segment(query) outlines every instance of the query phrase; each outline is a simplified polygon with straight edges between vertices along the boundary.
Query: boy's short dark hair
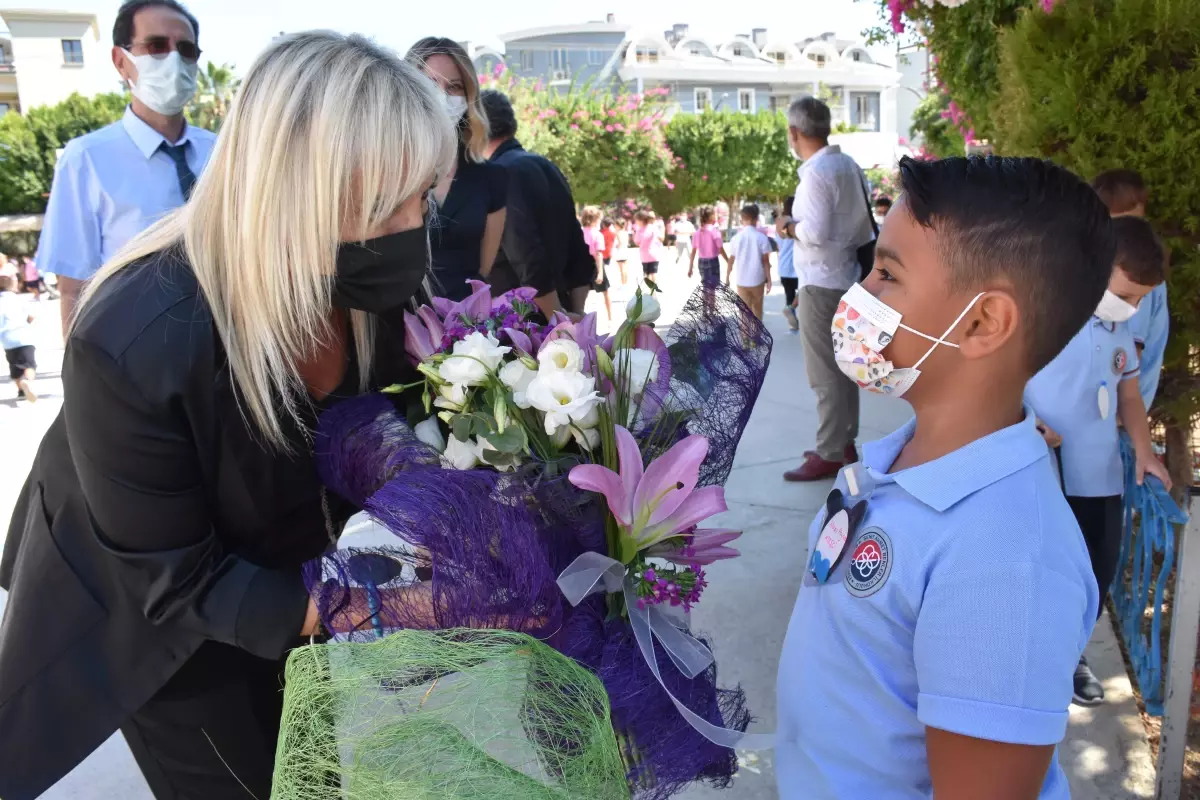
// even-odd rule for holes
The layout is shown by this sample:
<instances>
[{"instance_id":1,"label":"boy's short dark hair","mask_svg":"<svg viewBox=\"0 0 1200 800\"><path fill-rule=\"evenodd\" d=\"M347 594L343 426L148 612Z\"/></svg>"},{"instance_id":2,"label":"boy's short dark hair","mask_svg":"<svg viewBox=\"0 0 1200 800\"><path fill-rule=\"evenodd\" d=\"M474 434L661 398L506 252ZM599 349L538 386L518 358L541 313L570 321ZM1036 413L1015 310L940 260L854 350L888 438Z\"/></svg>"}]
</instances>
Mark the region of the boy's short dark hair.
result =
<instances>
[{"instance_id":1,"label":"boy's short dark hair","mask_svg":"<svg viewBox=\"0 0 1200 800\"><path fill-rule=\"evenodd\" d=\"M1131 216L1123 216L1112 219L1116 245L1115 265L1121 268L1132 281L1141 285L1154 287L1166 279L1167 253L1161 241L1145 219Z\"/></svg>"},{"instance_id":2,"label":"boy's short dark hair","mask_svg":"<svg viewBox=\"0 0 1200 800\"><path fill-rule=\"evenodd\" d=\"M519 128L511 102L507 95L495 89L488 89L480 92L480 100L487 118L491 139L507 139L515 136Z\"/></svg>"},{"instance_id":3,"label":"boy's short dark hair","mask_svg":"<svg viewBox=\"0 0 1200 800\"><path fill-rule=\"evenodd\" d=\"M893 204L891 198L885 195L880 195L875 198L874 203L875 206L882 206L890 209Z\"/></svg>"},{"instance_id":4,"label":"boy's short dark hair","mask_svg":"<svg viewBox=\"0 0 1200 800\"><path fill-rule=\"evenodd\" d=\"M749 218L757 222L760 215L760 208L755 204L747 204L741 208L740 212L742 217Z\"/></svg>"},{"instance_id":5,"label":"boy's short dark hair","mask_svg":"<svg viewBox=\"0 0 1200 800\"><path fill-rule=\"evenodd\" d=\"M186 18L191 26L197 43L199 43L199 27L197 19L181 4L175 0L126 0L118 10L113 29L113 45L127 49L133 44L134 30L134 18L138 12L146 8L157 7L163 7L178 12Z\"/></svg>"},{"instance_id":6,"label":"boy's short dark hair","mask_svg":"<svg viewBox=\"0 0 1200 800\"><path fill-rule=\"evenodd\" d=\"M1100 173L1092 180L1092 187L1112 214L1125 214L1140 206L1144 208L1148 201L1148 192L1143 178L1137 171L1129 169L1115 169Z\"/></svg>"},{"instance_id":7,"label":"boy's short dark hair","mask_svg":"<svg viewBox=\"0 0 1200 800\"><path fill-rule=\"evenodd\" d=\"M899 165L904 200L916 223L937 232L940 251L954 289L972 291L1001 277L1010 284L1025 323L1029 370L1035 374L1056 356L1092 315L1111 278L1116 248L1111 217L1096 193L1075 174L1050 162L1032 158L973 156L921 162L905 156Z\"/></svg>"},{"instance_id":8,"label":"boy's short dark hair","mask_svg":"<svg viewBox=\"0 0 1200 800\"><path fill-rule=\"evenodd\" d=\"M606 228L613 225L613 221L611 217L606 216L602 218L601 225L602 228Z\"/></svg>"}]
</instances>

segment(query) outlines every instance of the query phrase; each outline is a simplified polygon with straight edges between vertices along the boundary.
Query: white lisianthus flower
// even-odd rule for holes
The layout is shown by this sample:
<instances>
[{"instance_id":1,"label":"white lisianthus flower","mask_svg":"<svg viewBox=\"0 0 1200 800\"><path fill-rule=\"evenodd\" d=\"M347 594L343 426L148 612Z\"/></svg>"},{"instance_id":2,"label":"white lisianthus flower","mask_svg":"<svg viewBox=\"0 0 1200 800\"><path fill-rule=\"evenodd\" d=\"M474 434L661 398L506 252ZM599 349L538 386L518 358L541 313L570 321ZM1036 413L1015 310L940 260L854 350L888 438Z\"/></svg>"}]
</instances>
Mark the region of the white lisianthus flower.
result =
<instances>
[{"instance_id":1,"label":"white lisianthus flower","mask_svg":"<svg viewBox=\"0 0 1200 800\"><path fill-rule=\"evenodd\" d=\"M640 288L628 302L626 308L627 319L634 323L654 323L661 315L661 306L655 297L649 294L643 295ZM641 304L640 313L634 316L638 309L639 299Z\"/></svg>"},{"instance_id":2,"label":"white lisianthus flower","mask_svg":"<svg viewBox=\"0 0 1200 800\"><path fill-rule=\"evenodd\" d=\"M657 355L654 351L642 349L623 349L614 352L612 357L618 385L627 389L631 396L637 397L643 394L647 385L657 380L660 366Z\"/></svg>"},{"instance_id":3,"label":"white lisianthus flower","mask_svg":"<svg viewBox=\"0 0 1200 800\"><path fill-rule=\"evenodd\" d=\"M489 373L498 369L505 355L512 349L506 346L500 346L498 341L491 333L485 334L475 331L463 339L454 343L451 354L442 361L439 368L439 376L447 383L463 386L475 386L485 383Z\"/></svg>"},{"instance_id":4,"label":"white lisianthus flower","mask_svg":"<svg viewBox=\"0 0 1200 800\"><path fill-rule=\"evenodd\" d=\"M594 427L591 428L577 430L572 427L571 432L579 446L584 450L591 451L600 444L600 432Z\"/></svg>"},{"instance_id":5,"label":"white lisianthus flower","mask_svg":"<svg viewBox=\"0 0 1200 800\"><path fill-rule=\"evenodd\" d=\"M519 408L526 409L530 408L527 396L528 387L537 376L537 372L529 368L521 360L507 362L499 371L499 377L502 383L512 390L513 400Z\"/></svg>"},{"instance_id":6,"label":"white lisianthus flower","mask_svg":"<svg viewBox=\"0 0 1200 800\"><path fill-rule=\"evenodd\" d=\"M539 371L550 370L572 372L581 372L584 364L584 356L582 350L576 342L565 338L560 338L543 344L538 353Z\"/></svg>"},{"instance_id":7,"label":"white lisianthus flower","mask_svg":"<svg viewBox=\"0 0 1200 800\"><path fill-rule=\"evenodd\" d=\"M444 461L451 468L459 470L468 470L477 466L479 462L479 444L473 440L462 442L451 434L448 440L447 445L442 455Z\"/></svg>"},{"instance_id":8,"label":"white lisianthus flower","mask_svg":"<svg viewBox=\"0 0 1200 800\"><path fill-rule=\"evenodd\" d=\"M437 417L431 417L415 425L413 430L418 439L440 453L446 451L447 443L441 431Z\"/></svg>"},{"instance_id":9,"label":"white lisianthus flower","mask_svg":"<svg viewBox=\"0 0 1200 800\"><path fill-rule=\"evenodd\" d=\"M434 400L433 405L438 408L446 409L452 411L461 411L466 401L466 394L464 386L460 384L442 384L438 389L438 395Z\"/></svg>"},{"instance_id":10,"label":"white lisianthus flower","mask_svg":"<svg viewBox=\"0 0 1200 800\"><path fill-rule=\"evenodd\" d=\"M543 413L545 432L552 436L561 428L566 428L588 418L602 400L599 393L595 391L595 381L593 377L578 372L550 371L540 370L536 379L530 385L526 395L531 407Z\"/></svg>"}]
</instances>

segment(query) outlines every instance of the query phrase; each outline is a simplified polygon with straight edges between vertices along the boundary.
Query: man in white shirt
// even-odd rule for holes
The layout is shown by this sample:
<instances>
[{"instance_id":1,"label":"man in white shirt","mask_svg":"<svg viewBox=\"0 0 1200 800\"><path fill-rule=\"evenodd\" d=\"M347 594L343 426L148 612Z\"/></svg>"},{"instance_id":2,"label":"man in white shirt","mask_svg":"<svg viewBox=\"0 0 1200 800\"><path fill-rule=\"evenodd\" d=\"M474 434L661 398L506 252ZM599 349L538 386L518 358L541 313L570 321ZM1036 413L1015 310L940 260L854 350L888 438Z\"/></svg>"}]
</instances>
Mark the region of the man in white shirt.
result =
<instances>
[{"instance_id":1,"label":"man in white shirt","mask_svg":"<svg viewBox=\"0 0 1200 800\"><path fill-rule=\"evenodd\" d=\"M796 240L791 254L798 281L798 314L809 382L817 397L819 418L815 450L806 452L803 465L784 474L788 481L813 481L834 477L842 465L858 460L855 445L859 415L859 388L840 371L834 359L830 329L841 295L859 279L857 248L873 239L865 176L854 160L828 141L831 130L831 112L826 104L811 96L794 101L788 109L789 141L793 154L804 161L798 171L800 179L793 204L793 217L781 216L775 223L780 236Z\"/></svg>"},{"instance_id":2,"label":"man in white shirt","mask_svg":"<svg viewBox=\"0 0 1200 800\"><path fill-rule=\"evenodd\" d=\"M65 336L82 285L134 236L186 201L212 150L216 137L210 132L188 126L182 113L195 92L199 52L197 20L175 0L128 0L120 7L114 24L112 58L117 71L130 88L133 98L121 121L68 142L58 162L39 244L39 269L57 274L62 297L61 313Z\"/></svg>"}]
</instances>

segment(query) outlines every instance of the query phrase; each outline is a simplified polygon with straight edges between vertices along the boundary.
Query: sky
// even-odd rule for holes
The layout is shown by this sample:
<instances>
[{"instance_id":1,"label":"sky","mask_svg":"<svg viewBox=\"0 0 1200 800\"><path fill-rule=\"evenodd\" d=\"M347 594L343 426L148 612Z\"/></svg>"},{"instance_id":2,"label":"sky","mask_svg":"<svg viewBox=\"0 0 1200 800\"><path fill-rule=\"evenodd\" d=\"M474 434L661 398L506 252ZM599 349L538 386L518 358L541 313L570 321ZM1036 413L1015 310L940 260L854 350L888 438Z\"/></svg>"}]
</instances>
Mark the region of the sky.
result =
<instances>
[{"instance_id":1,"label":"sky","mask_svg":"<svg viewBox=\"0 0 1200 800\"><path fill-rule=\"evenodd\" d=\"M258 52L278 33L320 28L362 33L401 51L423 36L438 35L500 47L499 34L534 27L602 20L607 13L615 13L617 20L660 32L675 23L688 23L692 34L717 38L748 32L755 27L767 27L771 35L795 41L831 30L844 38L858 38L863 29L879 24L879 5L871 0L830 0L783 3L754 3L757 10L749 13L735 0L694 0L687 2L649 4L644 0L602 0L598 3L581 3L570 0L189 0L182 0L200 21L202 60L233 64L243 73ZM98 15L102 40L109 42L118 0L22 0L15 7L91 12ZM888 62L895 61L883 52L879 54Z\"/></svg>"}]
</instances>

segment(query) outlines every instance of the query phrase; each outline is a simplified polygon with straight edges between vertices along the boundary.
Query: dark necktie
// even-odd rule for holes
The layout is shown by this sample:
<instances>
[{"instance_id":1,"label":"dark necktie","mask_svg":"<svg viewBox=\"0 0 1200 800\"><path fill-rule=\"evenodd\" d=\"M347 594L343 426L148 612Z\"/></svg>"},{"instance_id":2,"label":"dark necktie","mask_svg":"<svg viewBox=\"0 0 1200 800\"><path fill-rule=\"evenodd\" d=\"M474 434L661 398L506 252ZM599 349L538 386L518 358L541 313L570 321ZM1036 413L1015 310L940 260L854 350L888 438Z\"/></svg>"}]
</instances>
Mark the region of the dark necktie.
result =
<instances>
[{"instance_id":1,"label":"dark necktie","mask_svg":"<svg viewBox=\"0 0 1200 800\"><path fill-rule=\"evenodd\" d=\"M174 162L180 189L185 201L189 198L196 179L186 160L186 144L171 145L164 141L160 145L159 149L166 153Z\"/></svg>"}]
</instances>

